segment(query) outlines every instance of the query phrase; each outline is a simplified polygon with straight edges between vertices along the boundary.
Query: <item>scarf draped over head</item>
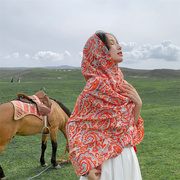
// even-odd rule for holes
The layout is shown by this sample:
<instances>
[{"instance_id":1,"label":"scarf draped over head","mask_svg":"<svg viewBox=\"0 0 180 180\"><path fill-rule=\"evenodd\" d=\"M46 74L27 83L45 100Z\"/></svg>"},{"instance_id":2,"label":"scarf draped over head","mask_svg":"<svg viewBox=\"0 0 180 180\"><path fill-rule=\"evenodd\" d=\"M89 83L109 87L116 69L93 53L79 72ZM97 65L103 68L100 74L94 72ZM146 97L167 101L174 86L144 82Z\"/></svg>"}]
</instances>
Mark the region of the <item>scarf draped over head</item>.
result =
<instances>
[{"instance_id":1,"label":"scarf draped over head","mask_svg":"<svg viewBox=\"0 0 180 180\"><path fill-rule=\"evenodd\" d=\"M114 62L107 48L99 38L94 33L86 43L83 51L82 72L87 82L82 92L78 98L73 112L67 123L66 130L69 142L69 156L78 176L85 174L94 168L95 168L101 164L107 159L118 156L122 151L122 149L128 145L133 146L138 144L142 141L144 132L143 127L143 121L141 117L139 117L137 125L134 125L134 103L127 97L121 95L122 92L121 87L124 81L123 75L118 66Z\"/></svg>"}]
</instances>

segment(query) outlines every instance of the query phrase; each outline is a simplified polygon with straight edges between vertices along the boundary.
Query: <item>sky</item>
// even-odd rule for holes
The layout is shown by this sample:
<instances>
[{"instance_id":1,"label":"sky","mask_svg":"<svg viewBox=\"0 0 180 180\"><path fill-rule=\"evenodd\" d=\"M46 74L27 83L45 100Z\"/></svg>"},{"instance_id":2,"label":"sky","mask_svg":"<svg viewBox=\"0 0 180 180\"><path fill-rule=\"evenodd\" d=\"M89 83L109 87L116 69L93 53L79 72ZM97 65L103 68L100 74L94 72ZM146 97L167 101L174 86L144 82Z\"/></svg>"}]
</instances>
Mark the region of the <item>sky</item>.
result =
<instances>
[{"instance_id":1,"label":"sky","mask_svg":"<svg viewBox=\"0 0 180 180\"><path fill-rule=\"evenodd\" d=\"M106 32L114 34L122 48L124 60L118 66L136 69L180 69L180 0L0 0L0 67L34 67L57 66L66 65L80 67L83 53L83 48L87 40L98 30L102 30Z\"/></svg>"}]
</instances>

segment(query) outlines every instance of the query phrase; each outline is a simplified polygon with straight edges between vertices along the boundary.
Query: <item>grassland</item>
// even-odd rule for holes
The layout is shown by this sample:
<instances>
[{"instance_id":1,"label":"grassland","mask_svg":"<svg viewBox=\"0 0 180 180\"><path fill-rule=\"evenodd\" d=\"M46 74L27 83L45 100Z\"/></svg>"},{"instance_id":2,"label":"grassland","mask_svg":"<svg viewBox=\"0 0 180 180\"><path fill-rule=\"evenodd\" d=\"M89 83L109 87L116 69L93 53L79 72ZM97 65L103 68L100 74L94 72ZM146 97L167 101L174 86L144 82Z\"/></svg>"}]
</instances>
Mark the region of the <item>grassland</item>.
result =
<instances>
[{"instance_id":1,"label":"grassland","mask_svg":"<svg viewBox=\"0 0 180 180\"><path fill-rule=\"evenodd\" d=\"M151 76L146 72L142 71L138 73L133 71L129 74L124 69L125 79L135 87L141 96L143 103L141 114L144 120L144 124L145 132L144 139L141 144L137 147L138 151L137 154L141 169L143 180L169 180L180 179L180 155L179 151L180 147L180 140L179 142L180 132L179 130L180 126L180 104L179 106L180 98L180 79L178 75L172 78L168 74L168 78L159 78ZM85 85L85 81L82 76L80 70L56 70L34 69L30 69L26 70L17 70L13 71L9 70L4 71L0 70L0 103L2 103L15 99L18 93L23 93L31 96L45 86L48 96L60 101L72 111L75 105L78 96ZM40 167L39 163L41 144L41 134L23 137L21 136L15 136L0 156L0 163L3 168L8 180L26 180L36 175L46 168ZM58 170L54 169L51 167L39 176L33 179L38 179L45 180L50 179L73 180L79 180L71 164L61 164L62 168ZM57 158L59 159L64 153L66 140L60 131L58 134L58 147ZM46 161L50 166L51 150L51 146L49 138L48 140L48 147L46 151ZM10 83L11 77L15 77L14 83ZM16 82L18 77L21 77L21 83Z\"/></svg>"}]
</instances>

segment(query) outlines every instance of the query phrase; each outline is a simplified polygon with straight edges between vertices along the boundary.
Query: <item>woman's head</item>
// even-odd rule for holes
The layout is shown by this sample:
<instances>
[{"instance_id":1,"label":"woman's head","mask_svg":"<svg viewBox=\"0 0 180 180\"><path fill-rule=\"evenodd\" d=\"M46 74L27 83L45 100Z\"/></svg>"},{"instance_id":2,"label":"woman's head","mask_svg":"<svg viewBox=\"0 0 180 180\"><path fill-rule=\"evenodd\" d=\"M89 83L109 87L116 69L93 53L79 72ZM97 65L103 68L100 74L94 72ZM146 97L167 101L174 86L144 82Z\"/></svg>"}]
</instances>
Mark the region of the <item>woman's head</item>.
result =
<instances>
[{"instance_id":1,"label":"woman's head","mask_svg":"<svg viewBox=\"0 0 180 180\"><path fill-rule=\"evenodd\" d=\"M96 78L100 77L105 78L109 77L108 78L113 87L115 88L116 84L116 82L119 82L123 80L123 76L118 67L117 64L118 63L115 57L117 55L117 51L119 51L116 44L117 44L113 38L114 38L114 36L110 36L106 32L104 37L110 48L108 49L101 39L95 34L92 35L87 41L84 47L83 52L83 56L81 66L82 73L87 81L90 78ZM122 56L119 55L121 58L120 60L122 61Z\"/></svg>"},{"instance_id":2,"label":"woman's head","mask_svg":"<svg viewBox=\"0 0 180 180\"><path fill-rule=\"evenodd\" d=\"M123 61L123 57L121 49L122 49L114 35L112 35L112 34L101 31L98 31L95 33L104 44L107 48L113 59L116 64L121 62Z\"/></svg>"}]
</instances>

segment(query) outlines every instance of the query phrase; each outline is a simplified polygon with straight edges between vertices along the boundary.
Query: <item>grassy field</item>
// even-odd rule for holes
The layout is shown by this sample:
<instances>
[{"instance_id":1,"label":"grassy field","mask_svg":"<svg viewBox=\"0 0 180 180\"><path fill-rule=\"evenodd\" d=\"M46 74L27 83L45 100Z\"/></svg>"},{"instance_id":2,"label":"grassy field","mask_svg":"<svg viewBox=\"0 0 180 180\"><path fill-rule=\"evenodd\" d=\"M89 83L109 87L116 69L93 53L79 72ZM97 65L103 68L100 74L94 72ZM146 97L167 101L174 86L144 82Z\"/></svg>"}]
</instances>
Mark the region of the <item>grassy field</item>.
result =
<instances>
[{"instance_id":1,"label":"grassy field","mask_svg":"<svg viewBox=\"0 0 180 180\"><path fill-rule=\"evenodd\" d=\"M144 126L145 132L144 139L141 144L137 147L138 151L137 154L141 169L143 180L169 180L180 179L180 155L179 151L180 147L180 140L179 142L180 132L179 130L180 126L180 98L179 94L180 90L180 78L168 78L170 79L139 77L126 77L124 78L135 87L141 96L143 103L141 114L144 120ZM4 71L0 77L0 104L15 99L18 93L23 93L31 96L45 86L48 96L53 98L61 102L65 105L72 111L76 102L76 100L85 85L85 81L82 76L80 70L70 70L72 71L56 70L31 69L29 70L25 70L18 74L18 71ZM41 151L41 135L39 134L32 136L15 136L0 156L0 163L4 170L7 180L26 180L42 172L45 168L40 166L39 160ZM45 180L50 179L73 180L79 180L71 164L61 164L62 168L57 170L51 167L40 175L33 179L38 179ZM60 131L58 134L58 144L57 159L61 158L64 153L66 140ZM51 144L48 137L48 147L46 151L46 161L50 167L51 151ZM16 77L14 83L10 83L10 77ZM17 81L17 77L23 77L20 84Z\"/></svg>"}]
</instances>

